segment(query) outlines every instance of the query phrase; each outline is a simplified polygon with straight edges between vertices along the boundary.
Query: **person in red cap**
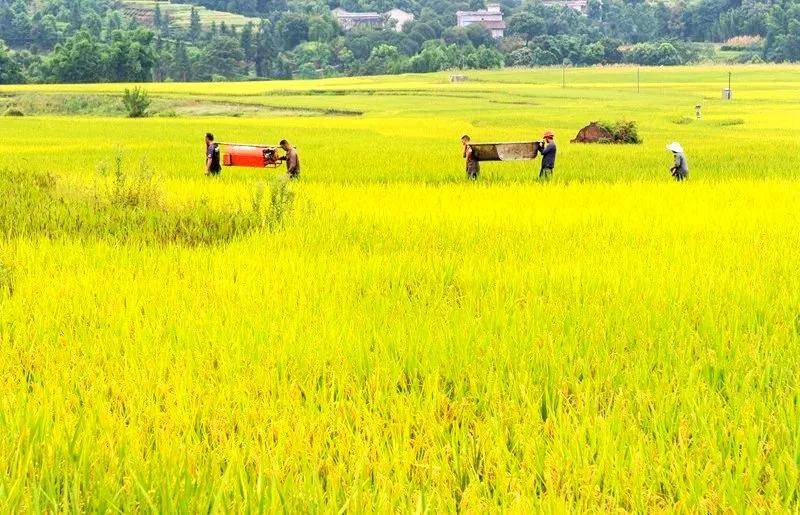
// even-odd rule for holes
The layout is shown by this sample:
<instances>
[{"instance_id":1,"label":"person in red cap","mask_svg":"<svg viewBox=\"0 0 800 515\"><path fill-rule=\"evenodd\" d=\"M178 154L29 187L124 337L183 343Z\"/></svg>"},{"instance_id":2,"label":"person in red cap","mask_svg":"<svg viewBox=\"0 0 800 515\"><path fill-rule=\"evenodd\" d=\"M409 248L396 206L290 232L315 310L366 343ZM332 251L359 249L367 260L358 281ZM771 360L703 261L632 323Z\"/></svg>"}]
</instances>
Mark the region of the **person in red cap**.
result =
<instances>
[{"instance_id":1,"label":"person in red cap","mask_svg":"<svg viewBox=\"0 0 800 515\"><path fill-rule=\"evenodd\" d=\"M556 145L554 141L554 135L552 131L548 130L543 134L544 142L544 148L540 151L542 156L541 171L540 169L539 180L548 180L552 177L556 156Z\"/></svg>"}]
</instances>

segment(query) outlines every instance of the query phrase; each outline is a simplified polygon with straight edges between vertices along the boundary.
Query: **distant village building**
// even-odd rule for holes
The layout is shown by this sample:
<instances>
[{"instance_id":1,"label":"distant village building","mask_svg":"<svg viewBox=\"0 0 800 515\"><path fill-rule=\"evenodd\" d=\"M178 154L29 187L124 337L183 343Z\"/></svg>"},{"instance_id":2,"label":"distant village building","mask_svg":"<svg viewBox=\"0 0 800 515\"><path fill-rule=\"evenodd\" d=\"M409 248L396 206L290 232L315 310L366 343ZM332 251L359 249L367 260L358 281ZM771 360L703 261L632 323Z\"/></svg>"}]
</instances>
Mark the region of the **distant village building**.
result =
<instances>
[{"instance_id":1,"label":"distant village building","mask_svg":"<svg viewBox=\"0 0 800 515\"><path fill-rule=\"evenodd\" d=\"M370 27L378 29L386 27L390 27L399 32L403 27L407 23L414 20L414 15L399 9L393 9L383 14L375 12L349 12L341 8L332 9L332 15L344 30L348 31L356 27Z\"/></svg>"},{"instance_id":2,"label":"distant village building","mask_svg":"<svg viewBox=\"0 0 800 515\"><path fill-rule=\"evenodd\" d=\"M350 30L356 27L368 27L381 28L384 24L384 19L382 15L376 12L372 12L352 13L340 8L337 8L331 11L334 17L344 30Z\"/></svg>"},{"instance_id":3,"label":"distant village building","mask_svg":"<svg viewBox=\"0 0 800 515\"><path fill-rule=\"evenodd\" d=\"M466 27L473 24L479 24L488 30L491 34L493 38L500 38L504 36L504 32L506 25L503 19L503 15L499 4L488 4L485 10L471 11L459 11L456 14L458 27Z\"/></svg>"},{"instance_id":4,"label":"distant village building","mask_svg":"<svg viewBox=\"0 0 800 515\"><path fill-rule=\"evenodd\" d=\"M588 0L543 0L543 3L548 6L561 6L568 7L582 14L586 14L588 7Z\"/></svg>"},{"instance_id":5,"label":"distant village building","mask_svg":"<svg viewBox=\"0 0 800 515\"><path fill-rule=\"evenodd\" d=\"M405 24L409 22L414 21L415 17L414 14L410 13L398 8L394 8L386 12L385 15L389 21L389 25L391 26L398 32L402 31Z\"/></svg>"}]
</instances>

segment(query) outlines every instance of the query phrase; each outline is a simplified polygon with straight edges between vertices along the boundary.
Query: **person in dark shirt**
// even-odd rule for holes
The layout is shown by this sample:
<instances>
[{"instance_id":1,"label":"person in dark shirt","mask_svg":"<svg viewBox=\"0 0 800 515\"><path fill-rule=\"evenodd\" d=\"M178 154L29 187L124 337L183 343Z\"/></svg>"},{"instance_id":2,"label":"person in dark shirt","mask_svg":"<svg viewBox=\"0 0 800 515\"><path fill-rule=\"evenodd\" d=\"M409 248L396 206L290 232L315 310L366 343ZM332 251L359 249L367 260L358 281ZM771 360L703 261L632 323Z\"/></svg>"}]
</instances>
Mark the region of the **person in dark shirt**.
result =
<instances>
[{"instance_id":1,"label":"person in dark shirt","mask_svg":"<svg viewBox=\"0 0 800 515\"><path fill-rule=\"evenodd\" d=\"M542 157L541 169L538 177L542 180L549 180L552 176L555 164L556 155L557 151L555 142L554 141L554 135L552 131L546 131L543 136L544 140L544 148L540 150Z\"/></svg>"},{"instance_id":2,"label":"person in dark shirt","mask_svg":"<svg viewBox=\"0 0 800 515\"><path fill-rule=\"evenodd\" d=\"M296 150L287 140L283 139L279 144L281 148L285 151L285 155L281 159L285 161L289 178L293 179L299 177L300 169L299 157Z\"/></svg>"},{"instance_id":3,"label":"person in dark shirt","mask_svg":"<svg viewBox=\"0 0 800 515\"><path fill-rule=\"evenodd\" d=\"M214 141L214 137L212 133L207 133L205 137L206 153L206 175L215 175L219 174L221 170L220 161L220 155L219 146Z\"/></svg>"},{"instance_id":4,"label":"person in dark shirt","mask_svg":"<svg viewBox=\"0 0 800 515\"><path fill-rule=\"evenodd\" d=\"M463 135L461 139L463 150L463 156L466 161L466 172L469 179L476 180L479 174L480 168L479 161L475 158L473 148L469 145L470 141L470 137L467 135Z\"/></svg>"}]
</instances>

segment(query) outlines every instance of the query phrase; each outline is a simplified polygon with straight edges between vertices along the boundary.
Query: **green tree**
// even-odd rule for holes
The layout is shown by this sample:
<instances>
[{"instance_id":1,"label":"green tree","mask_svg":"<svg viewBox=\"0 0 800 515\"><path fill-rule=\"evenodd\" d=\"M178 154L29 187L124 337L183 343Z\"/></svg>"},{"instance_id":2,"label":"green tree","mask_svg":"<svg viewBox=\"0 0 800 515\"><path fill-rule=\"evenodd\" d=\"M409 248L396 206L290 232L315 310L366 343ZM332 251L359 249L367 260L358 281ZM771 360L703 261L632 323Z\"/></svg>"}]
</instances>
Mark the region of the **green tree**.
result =
<instances>
[{"instance_id":1,"label":"green tree","mask_svg":"<svg viewBox=\"0 0 800 515\"><path fill-rule=\"evenodd\" d=\"M182 40L176 40L173 55L173 59L170 65L169 75L175 79L184 82L190 80L192 75L192 65L185 44Z\"/></svg>"},{"instance_id":2,"label":"green tree","mask_svg":"<svg viewBox=\"0 0 800 515\"><path fill-rule=\"evenodd\" d=\"M428 23L420 22L414 22L408 33L408 37L416 41L419 45L423 45L425 42L433 40L437 38L437 33L434 27Z\"/></svg>"},{"instance_id":3,"label":"green tree","mask_svg":"<svg viewBox=\"0 0 800 515\"><path fill-rule=\"evenodd\" d=\"M789 0L785 0L771 8L767 21L767 35L765 43L765 56L769 59L775 61L800 61L800 3L795 3Z\"/></svg>"},{"instance_id":4,"label":"green tree","mask_svg":"<svg viewBox=\"0 0 800 515\"><path fill-rule=\"evenodd\" d=\"M82 28L82 8L80 0L67 0L67 4L69 12L68 16L69 30L70 32L74 33L78 31Z\"/></svg>"},{"instance_id":5,"label":"green tree","mask_svg":"<svg viewBox=\"0 0 800 515\"><path fill-rule=\"evenodd\" d=\"M311 16L308 21L308 37L309 41L327 42L332 40L337 34L337 28L331 19L320 16Z\"/></svg>"},{"instance_id":6,"label":"green tree","mask_svg":"<svg viewBox=\"0 0 800 515\"><path fill-rule=\"evenodd\" d=\"M603 3L602 0L587 0L587 15L590 20L597 22L601 22L603 19L603 14L602 7Z\"/></svg>"},{"instance_id":7,"label":"green tree","mask_svg":"<svg viewBox=\"0 0 800 515\"><path fill-rule=\"evenodd\" d=\"M14 51L11 56L16 64L16 67L21 73L25 82L42 82L41 73L40 71L42 62L42 57L26 49Z\"/></svg>"},{"instance_id":8,"label":"green tree","mask_svg":"<svg viewBox=\"0 0 800 515\"><path fill-rule=\"evenodd\" d=\"M114 31L111 36L111 40L107 50L107 61L108 79L115 82L142 82L151 80L153 68L156 60L155 49L153 45L154 34L144 29L139 29L135 31Z\"/></svg>"},{"instance_id":9,"label":"green tree","mask_svg":"<svg viewBox=\"0 0 800 515\"><path fill-rule=\"evenodd\" d=\"M509 54L508 63L513 66L520 66L525 67L534 65L533 54L530 48L526 46L526 47L519 48L513 51Z\"/></svg>"},{"instance_id":10,"label":"green tree","mask_svg":"<svg viewBox=\"0 0 800 515\"><path fill-rule=\"evenodd\" d=\"M289 13L282 17L276 24L276 30L280 43L281 49L290 50L302 42L308 40L308 36L309 28L307 18L301 14L293 13Z\"/></svg>"},{"instance_id":11,"label":"green tree","mask_svg":"<svg viewBox=\"0 0 800 515\"><path fill-rule=\"evenodd\" d=\"M159 2L155 1L155 7L153 13L153 25L156 30L160 30L163 22L162 15Z\"/></svg>"},{"instance_id":12,"label":"green tree","mask_svg":"<svg viewBox=\"0 0 800 515\"><path fill-rule=\"evenodd\" d=\"M78 83L101 82L105 77L105 62L102 46L86 31L80 31L61 44L57 45L54 51L44 63L45 74L46 80L51 82L68 83Z\"/></svg>"},{"instance_id":13,"label":"green tree","mask_svg":"<svg viewBox=\"0 0 800 515\"><path fill-rule=\"evenodd\" d=\"M266 77L273 71L275 63L277 59L278 51L274 36L272 30L272 25L268 20L262 19L259 26L256 38L255 53L255 69L257 77Z\"/></svg>"},{"instance_id":14,"label":"green tree","mask_svg":"<svg viewBox=\"0 0 800 515\"><path fill-rule=\"evenodd\" d=\"M22 71L16 61L11 57L5 44L1 39L0 42L0 84L12 84L25 82Z\"/></svg>"},{"instance_id":15,"label":"green tree","mask_svg":"<svg viewBox=\"0 0 800 515\"><path fill-rule=\"evenodd\" d=\"M34 42L36 46L41 49L50 49L54 47L57 42L61 39L62 34L58 27L55 17L51 14L45 14L35 21L32 29Z\"/></svg>"},{"instance_id":16,"label":"green tree","mask_svg":"<svg viewBox=\"0 0 800 515\"><path fill-rule=\"evenodd\" d=\"M188 32L189 40L193 42L197 42L200 37L202 32L202 28L199 14L196 8L192 5L190 12L190 22Z\"/></svg>"},{"instance_id":17,"label":"green tree","mask_svg":"<svg viewBox=\"0 0 800 515\"><path fill-rule=\"evenodd\" d=\"M243 27L239 38L241 47L246 60L250 62L254 61L256 56L256 46L253 31L253 26L251 22L247 22Z\"/></svg>"},{"instance_id":18,"label":"green tree","mask_svg":"<svg viewBox=\"0 0 800 515\"><path fill-rule=\"evenodd\" d=\"M466 34L472 44L476 47L484 46L489 47L494 46L494 40L490 32L482 26L478 24L472 24L466 27Z\"/></svg>"},{"instance_id":19,"label":"green tree","mask_svg":"<svg viewBox=\"0 0 800 515\"><path fill-rule=\"evenodd\" d=\"M467 46L472 44L465 28L461 27L451 27L443 31L442 38L446 44L454 44L457 46L462 47Z\"/></svg>"},{"instance_id":20,"label":"green tree","mask_svg":"<svg viewBox=\"0 0 800 515\"><path fill-rule=\"evenodd\" d=\"M452 67L454 63L451 62L445 49L442 44L429 44L424 47L420 53L412 57L409 61L409 67L410 71L418 73L438 71Z\"/></svg>"},{"instance_id":21,"label":"green tree","mask_svg":"<svg viewBox=\"0 0 800 515\"><path fill-rule=\"evenodd\" d=\"M13 46L20 46L30 44L32 40L33 24L29 14L27 4L21 0L17 0L10 4L4 3L0 8L0 38L5 40L9 44Z\"/></svg>"},{"instance_id":22,"label":"green tree","mask_svg":"<svg viewBox=\"0 0 800 515\"><path fill-rule=\"evenodd\" d=\"M390 45L382 44L373 49L363 67L362 72L367 75L374 75L400 73L403 69L403 60L401 55L397 48Z\"/></svg>"},{"instance_id":23,"label":"green tree","mask_svg":"<svg viewBox=\"0 0 800 515\"><path fill-rule=\"evenodd\" d=\"M466 62L467 67L477 69L501 68L504 64L503 54L493 47L481 46L479 48L467 55Z\"/></svg>"},{"instance_id":24,"label":"green tree","mask_svg":"<svg viewBox=\"0 0 800 515\"><path fill-rule=\"evenodd\" d=\"M316 69L321 69L326 65L330 64L332 58L332 54L330 48L327 44L314 41L302 43L295 48L293 52L295 58L295 62L298 66L309 63Z\"/></svg>"},{"instance_id":25,"label":"green tree","mask_svg":"<svg viewBox=\"0 0 800 515\"><path fill-rule=\"evenodd\" d=\"M592 65L602 63L605 58L605 48L602 43L596 42L584 46L581 58L581 64Z\"/></svg>"},{"instance_id":26,"label":"green tree","mask_svg":"<svg viewBox=\"0 0 800 515\"><path fill-rule=\"evenodd\" d=\"M83 28L89 32L94 38L100 38L102 33L103 27L103 21L99 15L95 12L91 10L83 19Z\"/></svg>"},{"instance_id":27,"label":"green tree","mask_svg":"<svg viewBox=\"0 0 800 515\"><path fill-rule=\"evenodd\" d=\"M244 61L245 57L238 40L231 36L222 35L218 35L209 42L204 51L206 57L205 61L208 67L207 73L211 76L216 75L231 79L239 77L244 71L245 67Z\"/></svg>"},{"instance_id":28,"label":"green tree","mask_svg":"<svg viewBox=\"0 0 800 515\"><path fill-rule=\"evenodd\" d=\"M530 64L534 66L551 66L559 63L559 59L552 51L537 47L534 47L531 51Z\"/></svg>"},{"instance_id":29,"label":"green tree","mask_svg":"<svg viewBox=\"0 0 800 515\"><path fill-rule=\"evenodd\" d=\"M167 44L159 34L155 39L154 54L154 64L152 70L152 76L154 81L164 81L169 75L171 68L171 63L174 62L175 58L173 51L173 47Z\"/></svg>"},{"instance_id":30,"label":"green tree","mask_svg":"<svg viewBox=\"0 0 800 515\"><path fill-rule=\"evenodd\" d=\"M511 16L508 22L508 34L520 36L527 41L529 41L545 33L546 27L544 21L539 17L527 12L523 12Z\"/></svg>"},{"instance_id":31,"label":"green tree","mask_svg":"<svg viewBox=\"0 0 800 515\"><path fill-rule=\"evenodd\" d=\"M107 19L106 26L107 33L111 33L115 30L122 29L123 25L123 21L122 18L118 12L115 11L110 13Z\"/></svg>"}]
</instances>

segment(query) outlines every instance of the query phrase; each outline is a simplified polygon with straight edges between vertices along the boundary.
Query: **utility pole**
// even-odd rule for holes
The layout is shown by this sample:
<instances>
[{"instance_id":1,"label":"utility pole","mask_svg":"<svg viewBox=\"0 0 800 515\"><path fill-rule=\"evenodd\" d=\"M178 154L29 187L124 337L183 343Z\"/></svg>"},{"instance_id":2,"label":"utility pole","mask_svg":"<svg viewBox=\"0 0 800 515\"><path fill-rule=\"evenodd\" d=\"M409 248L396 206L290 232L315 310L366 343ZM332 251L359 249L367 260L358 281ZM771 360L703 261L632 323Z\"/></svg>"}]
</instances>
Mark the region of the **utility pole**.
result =
<instances>
[{"instance_id":1,"label":"utility pole","mask_svg":"<svg viewBox=\"0 0 800 515\"><path fill-rule=\"evenodd\" d=\"M723 91L723 100L731 101L732 97L732 72L728 71L728 87L727 89Z\"/></svg>"}]
</instances>

